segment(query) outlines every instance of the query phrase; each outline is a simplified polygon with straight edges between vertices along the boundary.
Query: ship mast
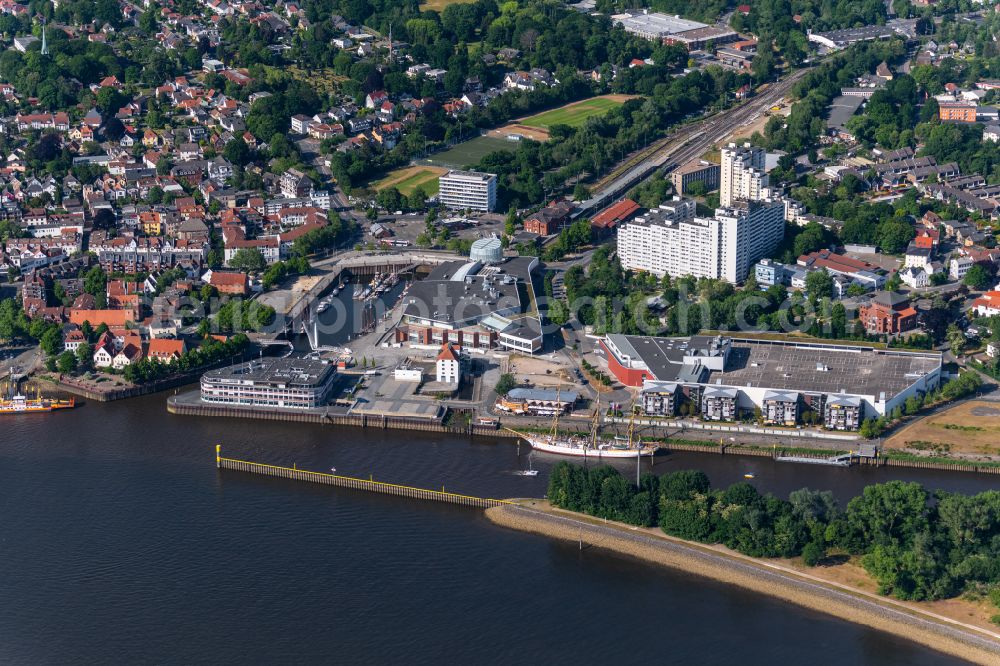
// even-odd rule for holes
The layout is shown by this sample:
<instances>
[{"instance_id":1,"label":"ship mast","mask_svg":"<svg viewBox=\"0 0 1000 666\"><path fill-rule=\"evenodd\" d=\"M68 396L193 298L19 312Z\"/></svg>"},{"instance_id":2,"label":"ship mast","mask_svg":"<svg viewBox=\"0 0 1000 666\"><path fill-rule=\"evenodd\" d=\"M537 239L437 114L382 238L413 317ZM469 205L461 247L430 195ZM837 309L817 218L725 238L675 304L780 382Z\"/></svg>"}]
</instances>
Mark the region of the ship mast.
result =
<instances>
[{"instance_id":1,"label":"ship mast","mask_svg":"<svg viewBox=\"0 0 1000 666\"><path fill-rule=\"evenodd\" d=\"M628 431L628 441L627 445L630 450L633 444L634 432L635 401L634 396L630 408L630 415Z\"/></svg>"},{"instance_id":2,"label":"ship mast","mask_svg":"<svg viewBox=\"0 0 1000 666\"><path fill-rule=\"evenodd\" d=\"M593 418L590 444L593 449L597 450L598 446L600 422L600 395L598 394Z\"/></svg>"},{"instance_id":3,"label":"ship mast","mask_svg":"<svg viewBox=\"0 0 1000 666\"><path fill-rule=\"evenodd\" d=\"M552 440L554 443L557 439L558 429L559 414L561 410L560 395L560 389L561 388L557 387L557 395L553 418L552 435Z\"/></svg>"}]
</instances>

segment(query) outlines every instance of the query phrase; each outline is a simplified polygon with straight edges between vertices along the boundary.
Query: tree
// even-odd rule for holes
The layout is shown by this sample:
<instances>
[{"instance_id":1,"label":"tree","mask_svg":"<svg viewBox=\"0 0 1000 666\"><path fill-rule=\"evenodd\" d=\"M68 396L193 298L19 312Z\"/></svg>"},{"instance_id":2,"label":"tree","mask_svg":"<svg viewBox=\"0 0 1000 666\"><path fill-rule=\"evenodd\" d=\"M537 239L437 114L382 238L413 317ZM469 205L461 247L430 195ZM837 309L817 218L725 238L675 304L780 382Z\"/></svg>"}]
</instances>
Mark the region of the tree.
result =
<instances>
[{"instance_id":1,"label":"tree","mask_svg":"<svg viewBox=\"0 0 1000 666\"><path fill-rule=\"evenodd\" d=\"M107 208L100 208L94 213L93 222L94 229L99 229L109 231L116 228L116 218L114 212Z\"/></svg>"},{"instance_id":2,"label":"tree","mask_svg":"<svg viewBox=\"0 0 1000 666\"><path fill-rule=\"evenodd\" d=\"M495 387L495 392L501 396L506 396L509 392L511 390L517 386L517 381L515 376L510 373L503 373L500 377Z\"/></svg>"},{"instance_id":3,"label":"tree","mask_svg":"<svg viewBox=\"0 0 1000 666\"><path fill-rule=\"evenodd\" d=\"M54 357L58 355L63 348L63 341L60 327L56 324L47 329L40 339L40 348L50 357Z\"/></svg>"},{"instance_id":4,"label":"tree","mask_svg":"<svg viewBox=\"0 0 1000 666\"><path fill-rule=\"evenodd\" d=\"M253 160L253 152L241 136L237 136L226 144L223 153L224 158L236 166L244 166Z\"/></svg>"},{"instance_id":5,"label":"tree","mask_svg":"<svg viewBox=\"0 0 1000 666\"><path fill-rule=\"evenodd\" d=\"M947 329L946 337L949 349L953 355L957 357L960 356L964 349L966 342L965 336L961 329L955 324L950 324Z\"/></svg>"},{"instance_id":6,"label":"tree","mask_svg":"<svg viewBox=\"0 0 1000 666\"><path fill-rule=\"evenodd\" d=\"M31 152L31 156L36 160L40 162L50 162L56 159L61 154L61 140L58 134L44 134L34 146Z\"/></svg>"},{"instance_id":7,"label":"tree","mask_svg":"<svg viewBox=\"0 0 1000 666\"><path fill-rule=\"evenodd\" d=\"M125 128L123 123L117 118L111 115L105 122L102 130L105 137L112 141L118 141L125 135Z\"/></svg>"},{"instance_id":8,"label":"tree","mask_svg":"<svg viewBox=\"0 0 1000 666\"><path fill-rule=\"evenodd\" d=\"M808 566L813 567L820 563L826 554L824 546L816 541L811 541L802 549L802 554L803 562Z\"/></svg>"},{"instance_id":9,"label":"tree","mask_svg":"<svg viewBox=\"0 0 1000 666\"><path fill-rule=\"evenodd\" d=\"M90 344L86 342L79 344L76 351L77 367L82 371L89 370L92 364L93 350Z\"/></svg>"},{"instance_id":10,"label":"tree","mask_svg":"<svg viewBox=\"0 0 1000 666\"><path fill-rule=\"evenodd\" d=\"M832 295L833 281L833 277L824 268L809 272L806 277L806 291L813 300L817 300L821 298L828 298Z\"/></svg>"},{"instance_id":11,"label":"tree","mask_svg":"<svg viewBox=\"0 0 1000 666\"><path fill-rule=\"evenodd\" d=\"M882 484L867 486L860 496L853 498L848 504L846 515L849 529L853 532L855 540L846 546L853 552L862 552L872 545L909 547L918 533L926 531L929 525L929 494L920 484L913 482L892 481Z\"/></svg>"},{"instance_id":12,"label":"tree","mask_svg":"<svg viewBox=\"0 0 1000 666\"><path fill-rule=\"evenodd\" d=\"M77 366L77 358L72 351L67 350L61 353L58 358L57 368L60 373L67 374L74 372Z\"/></svg>"},{"instance_id":13,"label":"tree","mask_svg":"<svg viewBox=\"0 0 1000 666\"><path fill-rule=\"evenodd\" d=\"M975 290L984 290L989 288L991 283L991 276L988 270L982 264L976 263L969 268L963 280L964 284Z\"/></svg>"},{"instance_id":14,"label":"tree","mask_svg":"<svg viewBox=\"0 0 1000 666\"><path fill-rule=\"evenodd\" d=\"M259 249L253 248L240 248L229 262L229 266L234 269L248 273L263 272L267 267L267 263L263 255Z\"/></svg>"},{"instance_id":15,"label":"tree","mask_svg":"<svg viewBox=\"0 0 1000 666\"><path fill-rule=\"evenodd\" d=\"M912 224L903 219L895 218L891 218L877 226L877 243L885 254L898 254L903 252L915 234Z\"/></svg>"}]
</instances>

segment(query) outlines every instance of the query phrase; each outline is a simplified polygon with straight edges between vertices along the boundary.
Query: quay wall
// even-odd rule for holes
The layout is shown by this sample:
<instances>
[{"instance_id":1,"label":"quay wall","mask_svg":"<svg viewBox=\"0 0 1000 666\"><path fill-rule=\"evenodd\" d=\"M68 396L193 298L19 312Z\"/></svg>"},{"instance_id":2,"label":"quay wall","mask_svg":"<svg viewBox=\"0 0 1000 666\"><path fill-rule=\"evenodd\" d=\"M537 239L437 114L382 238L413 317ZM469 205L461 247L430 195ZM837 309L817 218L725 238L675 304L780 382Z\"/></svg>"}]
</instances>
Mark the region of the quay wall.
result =
<instances>
[{"instance_id":1,"label":"quay wall","mask_svg":"<svg viewBox=\"0 0 1000 666\"><path fill-rule=\"evenodd\" d=\"M471 424L462 426L448 426L436 421L381 415L349 414L334 414L206 404L178 401L174 395L167 399L167 411L176 415L239 418L273 421L394 430L403 430L510 439L518 439L517 434L491 426ZM854 458L854 464L991 474L1000 474L1000 467L957 461L953 463L899 459L883 456L872 458ZM667 452L689 452L771 458L788 451L780 446L776 449L742 447L734 445L698 444L668 441L661 442L661 448ZM795 456L822 459L833 455L834 451L812 453L795 452Z\"/></svg>"}]
</instances>

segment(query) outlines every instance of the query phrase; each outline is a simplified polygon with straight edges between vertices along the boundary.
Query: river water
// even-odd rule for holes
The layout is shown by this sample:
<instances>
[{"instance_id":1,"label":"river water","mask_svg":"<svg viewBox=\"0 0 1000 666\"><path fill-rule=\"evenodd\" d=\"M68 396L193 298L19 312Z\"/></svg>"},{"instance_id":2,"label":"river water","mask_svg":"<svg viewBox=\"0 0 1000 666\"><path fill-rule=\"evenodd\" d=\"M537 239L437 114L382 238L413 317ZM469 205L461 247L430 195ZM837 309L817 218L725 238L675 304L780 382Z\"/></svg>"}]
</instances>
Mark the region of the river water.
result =
<instances>
[{"instance_id":1,"label":"river water","mask_svg":"<svg viewBox=\"0 0 1000 666\"><path fill-rule=\"evenodd\" d=\"M135 663L405 663L439 661L454 663L682 663L943 664L959 662L896 638L748 592L605 553L498 528L474 510L391 498L215 470L214 444L230 456L357 475L490 496L542 495L553 459L535 455L536 479L509 473L527 465L526 452L510 442L412 433L172 416L165 412L163 394L112 404L87 404L71 412L4 417L0 429L0 664ZM970 493L996 484L991 478L935 472L807 467L710 455L679 454L656 459L655 472L694 467L705 469L716 484L729 484L751 470L759 487L781 493L806 485L834 489L845 499L868 483L898 476Z\"/></svg>"}]
</instances>

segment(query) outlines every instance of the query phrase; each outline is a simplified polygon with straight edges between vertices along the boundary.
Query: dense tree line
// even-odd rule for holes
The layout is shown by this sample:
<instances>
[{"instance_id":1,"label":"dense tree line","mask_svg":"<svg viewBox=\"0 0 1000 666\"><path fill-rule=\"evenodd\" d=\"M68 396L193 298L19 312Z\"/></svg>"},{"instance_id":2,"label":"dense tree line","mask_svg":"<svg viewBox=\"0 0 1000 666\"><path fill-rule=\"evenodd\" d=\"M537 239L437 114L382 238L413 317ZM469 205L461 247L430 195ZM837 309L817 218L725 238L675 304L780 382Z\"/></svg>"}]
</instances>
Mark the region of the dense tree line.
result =
<instances>
[{"instance_id":1,"label":"dense tree line","mask_svg":"<svg viewBox=\"0 0 1000 666\"><path fill-rule=\"evenodd\" d=\"M861 564L878 583L880 592L902 599L925 600L951 597L966 591L1000 586L1000 492L988 491L972 496L937 491L932 493L917 483L894 481L869 486L842 509L829 491L803 489L792 492L787 500L760 493L749 483L741 482L724 489L713 489L705 473L698 471L678 471L658 477L647 473L636 486L611 467L584 468L561 461L552 469L547 498L557 507L641 526L659 526L665 533L684 539L712 544L719 543L753 557L803 557L810 566L819 563L829 554L844 553L860 557Z\"/></svg>"},{"instance_id":2,"label":"dense tree line","mask_svg":"<svg viewBox=\"0 0 1000 666\"><path fill-rule=\"evenodd\" d=\"M643 94L647 97L631 100L601 117L590 118L583 127L554 126L549 129L550 139L542 144L524 138L514 149L495 152L484 157L476 167L499 175L499 196L503 205L512 204L521 207L542 202L548 194L561 190L570 179L586 175L593 176L603 175L630 153L645 146L664 135L667 129L689 114L702 111L709 107L720 108L729 105L732 89L745 79L729 71L710 67L654 84L644 77L632 79L635 88L623 81L614 83L615 92Z\"/></svg>"},{"instance_id":3,"label":"dense tree line","mask_svg":"<svg viewBox=\"0 0 1000 666\"><path fill-rule=\"evenodd\" d=\"M818 139L825 131L828 107L833 98L839 95L841 88L853 86L858 75L873 73L880 62L896 60L904 55L905 47L901 38L885 42L859 43L834 55L807 73L792 89L792 94L798 101L794 104L788 117L773 116L766 125L763 134L754 134L753 142L769 149L797 154L812 148Z\"/></svg>"},{"instance_id":4,"label":"dense tree line","mask_svg":"<svg viewBox=\"0 0 1000 666\"><path fill-rule=\"evenodd\" d=\"M179 358L166 362L145 358L124 368L123 375L126 380L138 384L151 382L181 373L195 371L234 357L242 357L249 347L249 340L246 335L239 333L223 341L212 338L206 338L201 345L182 354Z\"/></svg>"}]
</instances>

